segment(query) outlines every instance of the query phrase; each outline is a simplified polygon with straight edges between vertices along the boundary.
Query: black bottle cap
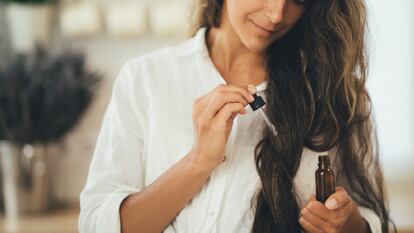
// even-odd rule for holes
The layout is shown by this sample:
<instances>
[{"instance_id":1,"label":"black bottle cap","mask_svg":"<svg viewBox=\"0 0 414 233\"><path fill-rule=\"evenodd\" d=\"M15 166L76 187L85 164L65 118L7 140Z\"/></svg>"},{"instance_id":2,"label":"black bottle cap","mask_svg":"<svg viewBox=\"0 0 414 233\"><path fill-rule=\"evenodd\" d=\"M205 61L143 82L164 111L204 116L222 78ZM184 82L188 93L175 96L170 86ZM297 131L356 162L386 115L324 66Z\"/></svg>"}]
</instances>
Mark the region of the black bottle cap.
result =
<instances>
[{"instance_id":1,"label":"black bottle cap","mask_svg":"<svg viewBox=\"0 0 414 233\"><path fill-rule=\"evenodd\" d=\"M249 103L249 104L253 110L254 111L255 111L260 108L266 104L261 96L256 95L258 94L253 94L254 100L253 102Z\"/></svg>"}]
</instances>

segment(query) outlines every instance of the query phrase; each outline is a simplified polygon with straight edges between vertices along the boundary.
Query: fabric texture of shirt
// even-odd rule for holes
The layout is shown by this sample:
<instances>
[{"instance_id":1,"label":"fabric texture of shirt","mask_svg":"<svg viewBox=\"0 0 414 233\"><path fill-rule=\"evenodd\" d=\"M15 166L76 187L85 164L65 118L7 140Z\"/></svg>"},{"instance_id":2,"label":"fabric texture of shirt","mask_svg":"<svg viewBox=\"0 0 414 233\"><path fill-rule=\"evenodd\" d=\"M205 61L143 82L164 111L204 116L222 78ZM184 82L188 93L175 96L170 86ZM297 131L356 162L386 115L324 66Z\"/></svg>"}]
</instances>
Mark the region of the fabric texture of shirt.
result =
<instances>
[{"instance_id":1,"label":"fabric texture of shirt","mask_svg":"<svg viewBox=\"0 0 414 233\"><path fill-rule=\"evenodd\" d=\"M130 60L122 69L114 84L112 96L104 116L90 168L86 184L80 196L81 210L79 220L79 229L81 233L120 233L120 217L119 210L122 200L132 193L138 192L149 185L189 152L195 139L192 124L192 108L193 100L205 94L218 85L226 83L213 64L208 53L205 37L207 29L203 27L198 30L196 35L177 45L157 50ZM250 205L252 198L261 184L254 161L254 149L262 135L265 124L261 114L247 106L247 114L239 115L235 118L226 149L227 160L216 168L201 189L163 232L165 233L246 233L251 231L254 215ZM294 183L300 199L299 204L302 207L315 191L314 173L317 168L317 158L320 154L304 148L299 168ZM373 233L381 233L381 225L378 217L372 210L362 207L358 207L362 216L366 219ZM264 92L267 82L257 85L257 94L267 100Z\"/></svg>"}]
</instances>

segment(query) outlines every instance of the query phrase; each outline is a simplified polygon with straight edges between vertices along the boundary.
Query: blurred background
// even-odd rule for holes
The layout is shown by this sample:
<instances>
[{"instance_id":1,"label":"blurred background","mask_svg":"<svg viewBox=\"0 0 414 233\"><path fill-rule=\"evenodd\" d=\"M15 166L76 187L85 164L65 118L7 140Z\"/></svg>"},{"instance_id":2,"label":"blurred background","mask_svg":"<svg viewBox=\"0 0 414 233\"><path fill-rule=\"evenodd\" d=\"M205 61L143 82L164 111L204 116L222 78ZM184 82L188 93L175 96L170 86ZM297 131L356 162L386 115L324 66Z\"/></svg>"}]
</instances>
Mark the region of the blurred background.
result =
<instances>
[{"instance_id":1,"label":"blurred background","mask_svg":"<svg viewBox=\"0 0 414 233\"><path fill-rule=\"evenodd\" d=\"M59 0L54 1L36 0L0 0L0 192L0 232L49 233L77 233L77 219L79 211L79 194L85 183L90 162L103 115L110 97L112 85L122 65L129 59L162 47L175 45L185 40L193 0ZM414 232L414 106L414 0L391 1L367 0L370 30L369 35L370 73L368 88L372 98L380 145L381 159L385 174L386 186L392 217L400 232Z\"/></svg>"}]
</instances>

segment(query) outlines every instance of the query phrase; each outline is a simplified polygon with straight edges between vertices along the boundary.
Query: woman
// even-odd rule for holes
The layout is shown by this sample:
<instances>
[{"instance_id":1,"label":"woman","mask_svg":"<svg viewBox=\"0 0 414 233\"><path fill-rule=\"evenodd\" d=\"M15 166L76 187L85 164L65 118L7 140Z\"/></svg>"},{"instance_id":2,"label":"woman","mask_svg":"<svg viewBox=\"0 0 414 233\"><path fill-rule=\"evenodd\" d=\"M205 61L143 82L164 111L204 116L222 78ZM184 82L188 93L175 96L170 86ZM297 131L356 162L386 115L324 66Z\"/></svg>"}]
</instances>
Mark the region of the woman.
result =
<instances>
[{"instance_id":1,"label":"woman","mask_svg":"<svg viewBox=\"0 0 414 233\"><path fill-rule=\"evenodd\" d=\"M259 0L199 0L193 37L174 47L164 48L132 60L125 65L115 83L111 100L104 118L86 186L81 195L80 233L124 232L137 232L302 232L388 232L388 216L375 144L376 140L370 117L370 99L365 87L367 66L365 52L365 10L363 0ZM329 153L336 173L338 188L325 203L316 201L314 175L318 154ZM262 116L248 106L255 92L266 100L265 112L277 130L277 136L265 125Z\"/></svg>"}]
</instances>

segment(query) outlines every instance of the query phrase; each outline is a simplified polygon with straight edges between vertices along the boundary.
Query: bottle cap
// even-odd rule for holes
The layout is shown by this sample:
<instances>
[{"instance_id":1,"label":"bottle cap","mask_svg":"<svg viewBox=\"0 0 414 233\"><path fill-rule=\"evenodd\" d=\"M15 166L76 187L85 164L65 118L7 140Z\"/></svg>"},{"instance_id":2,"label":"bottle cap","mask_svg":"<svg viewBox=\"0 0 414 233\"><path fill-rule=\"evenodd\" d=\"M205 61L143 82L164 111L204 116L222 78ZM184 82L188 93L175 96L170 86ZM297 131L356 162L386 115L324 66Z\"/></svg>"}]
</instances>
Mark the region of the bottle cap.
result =
<instances>
[{"instance_id":1,"label":"bottle cap","mask_svg":"<svg viewBox=\"0 0 414 233\"><path fill-rule=\"evenodd\" d=\"M255 111L260 108L266 104L261 96L256 95L258 94L253 94L254 100L253 102L249 103L249 104L253 110L254 111Z\"/></svg>"}]
</instances>

